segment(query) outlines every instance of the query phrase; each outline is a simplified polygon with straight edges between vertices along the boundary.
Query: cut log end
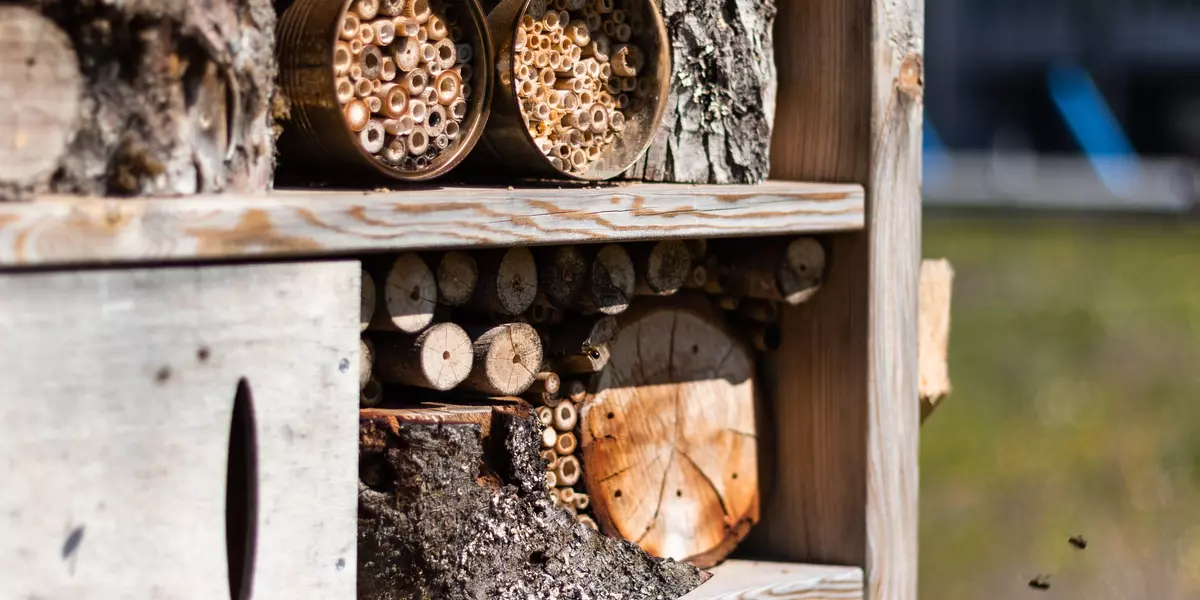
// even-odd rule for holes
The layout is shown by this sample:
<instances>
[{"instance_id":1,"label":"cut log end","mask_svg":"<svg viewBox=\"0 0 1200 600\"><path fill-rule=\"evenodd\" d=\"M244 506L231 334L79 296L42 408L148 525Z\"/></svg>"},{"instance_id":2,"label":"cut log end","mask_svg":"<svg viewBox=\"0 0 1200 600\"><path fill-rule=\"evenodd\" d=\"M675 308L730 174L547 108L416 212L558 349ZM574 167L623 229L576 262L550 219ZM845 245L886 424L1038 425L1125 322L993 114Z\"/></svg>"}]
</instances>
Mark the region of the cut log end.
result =
<instances>
[{"instance_id":1,"label":"cut log end","mask_svg":"<svg viewBox=\"0 0 1200 600\"><path fill-rule=\"evenodd\" d=\"M360 404L365 407L375 407L382 403L383 397L383 388L377 379L371 377L367 383L360 391Z\"/></svg>"},{"instance_id":2,"label":"cut log end","mask_svg":"<svg viewBox=\"0 0 1200 600\"><path fill-rule=\"evenodd\" d=\"M528 248L519 247L506 250L493 251L481 255L478 261L480 279L473 303L478 308L500 315L518 315L526 311L536 299L538 282L537 268L532 254Z\"/></svg>"},{"instance_id":3,"label":"cut log end","mask_svg":"<svg viewBox=\"0 0 1200 600\"><path fill-rule=\"evenodd\" d=\"M376 294L376 290L373 278L364 268L361 274L361 295L360 318L360 332L366 330L369 326L373 318L377 303Z\"/></svg>"},{"instance_id":4,"label":"cut log end","mask_svg":"<svg viewBox=\"0 0 1200 600\"><path fill-rule=\"evenodd\" d=\"M587 260L583 252L576 246L562 246L554 248L539 250L536 255L540 291L544 294L551 305L561 310L565 310L571 307L583 292L587 283Z\"/></svg>"},{"instance_id":5,"label":"cut log end","mask_svg":"<svg viewBox=\"0 0 1200 600\"><path fill-rule=\"evenodd\" d=\"M590 288L585 290L580 308L585 313L600 313L608 315L617 315L628 309L636 284L636 274L632 260L627 251L619 245L606 245L598 251L592 265L590 281Z\"/></svg>"},{"instance_id":6,"label":"cut log end","mask_svg":"<svg viewBox=\"0 0 1200 600\"><path fill-rule=\"evenodd\" d=\"M650 295L667 296L678 292L687 282L692 273L692 255L686 243L676 240L669 240L652 244L647 251L641 252L635 265L637 279L635 292L641 295Z\"/></svg>"},{"instance_id":7,"label":"cut log end","mask_svg":"<svg viewBox=\"0 0 1200 600\"><path fill-rule=\"evenodd\" d=\"M471 371L474 359L470 338L462 328L452 323L436 323L415 336L400 334L380 334L377 341L376 376L386 382L441 391L453 389L463 382Z\"/></svg>"},{"instance_id":8,"label":"cut log end","mask_svg":"<svg viewBox=\"0 0 1200 600\"><path fill-rule=\"evenodd\" d=\"M467 303L476 289L478 278L478 269L474 259L470 254L459 251L450 251L441 256L437 269L437 283L438 297L441 303L451 306L459 306Z\"/></svg>"},{"instance_id":9,"label":"cut log end","mask_svg":"<svg viewBox=\"0 0 1200 600\"><path fill-rule=\"evenodd\" d=\"M371 340L364 338L360 338L360 390L365 389L372 375L373 370L374 352L374 348Z\"/></svg>"},{"instance_id":10,"label":"cut log end","mask_svg":"<svg viewBox=\"0 0 1200 600\"><path fill-rule=\"evenodd\" d=\"M595 398L584 405L581 417L582 470L596 518L603 531L635 542L653 555L687 560L704 565L716 564L728 554L758 519L759 505L752 355L718 323L687 309L665 308L652 310L624 324L612 346L613 363L601 375ZM664 440L670 440L670 451L662 454Z\"/></svg>"},{"instance_id":11,"label":"cut log end","mask_svg":"<svg viewBox=\"0 0 1200 600\"><path fill-rule=\"evenodd\" d=\"M799 304L811 298L823 282L825 263L825 252L820 243L812 238L798 238L788 244L784 259L781 263L777 275L779 290L785 301L793 305Z\"/></svg>"},{"instance_id":12,"label":"cut log end","mask_svg":"<svg viewBox=\"0 0 1200 600\"><path fill-rule=\"evenodd\" d=\"M477 336L473 342L474 364L470 374L464 384L468 388L491 395L508 396L520 395L531 386L540 370L543 357L541 341L535 328L523 323L510 323L489 328Z\"/></svg>"},{"instance_id":13,"label":"cut log end","mask_svg":"<svg viewBox=\"0 0 1200 600\"><path fill-rule=\"evenodd\" d=\"M385 278L385 288L383 296L383 305L373 321L373 325L386 330L394 330L406 333L417 333L429 325L433 319L437 296L436 281L433 274L425 263L417 254L409 252L397 256Z\"/></svg>"},{"instance_id":14,"label":"cut log end","mask_svg":"<svg viewBox=\"0 0 1200 600\"><path fill-rule=\"evenodd\" d=\"M0 54L0 110L0 181L0 199L6 186L25 191L43 188L59 165L77 128L83 77L71 41L62 29L35 11L21 6L0 6L0 37L5 48Z\"/></svg>"}]
</instances>

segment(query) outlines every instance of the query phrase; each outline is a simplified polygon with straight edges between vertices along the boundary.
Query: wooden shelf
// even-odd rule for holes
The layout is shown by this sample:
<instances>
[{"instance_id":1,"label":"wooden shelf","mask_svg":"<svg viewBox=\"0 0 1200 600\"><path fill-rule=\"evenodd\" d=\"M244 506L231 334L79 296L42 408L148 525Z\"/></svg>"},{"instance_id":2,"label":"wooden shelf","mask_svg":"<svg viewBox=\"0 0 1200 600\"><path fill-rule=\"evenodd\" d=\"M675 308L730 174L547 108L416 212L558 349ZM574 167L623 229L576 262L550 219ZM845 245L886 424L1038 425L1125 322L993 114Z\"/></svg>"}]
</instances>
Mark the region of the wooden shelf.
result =
<instances>
[{"instance_id":1,"label":"wooden shelf","mask_svg":"<svg viewBox=\"0 0 1200 600\"><path fill-rule=\"evenodd\" d=\"M864 222L864 192L859 185L773 181L753 186L643 184L584 188L529 187L515 188L432 188L404 191L281 191L259 196L242 195L127 199L49 196L29 202L0 204L0 268L141 262L177 262L247 258L319 256L406 249L651 239L674 237L714 237L861 230Z\"/></svg>"},{"instance_id":2,"label":"wooden shelf","mask_svg":"<svg viewBox=\"0 0 1200 600\"><path fill-rule=\"evenodd\" d=\"M846 600L863 598L864 584L862 569L855 567L834 566L730 560L713 569L714 577L699 588L685 596L680 600Z\"/></svg>"}]
</instances>

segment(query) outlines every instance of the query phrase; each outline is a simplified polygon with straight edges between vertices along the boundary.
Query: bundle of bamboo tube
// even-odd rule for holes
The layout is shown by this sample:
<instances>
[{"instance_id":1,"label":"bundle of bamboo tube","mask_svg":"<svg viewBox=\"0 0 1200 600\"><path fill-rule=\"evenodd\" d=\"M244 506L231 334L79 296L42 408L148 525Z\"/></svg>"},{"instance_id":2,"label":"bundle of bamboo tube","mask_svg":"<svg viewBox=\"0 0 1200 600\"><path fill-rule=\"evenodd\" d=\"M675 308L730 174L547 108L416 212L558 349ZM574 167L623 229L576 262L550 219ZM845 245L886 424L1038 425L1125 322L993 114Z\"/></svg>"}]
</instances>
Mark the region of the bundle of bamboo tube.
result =
<instances>
[{"instance_id":1,"label":"bundle of bamboo tube","mask_svg":"<svg viewBox=\"0 0 1200 600\"><path fill-rule=\"evenodd\" d=\"M471 92L473 48L458 25L456 6L428 0L355 0L348 8L341 21L333 59L336 94L348 126L357 136L362 149L386 166L408 172L426 170L435 158L454 144L461 134Z\"/></svg>"},{"instance_id":2,"label":"bundle of bamboo tube","mask_svg":"<svg viewBox=\"0 0 1200 600\"><path fill-rule=\"evenodd\" d=\"M513 39L513 72L517 96L529 135L556 169L582 175L623 132L631 96L639 91L639 72L644 66L644 55L631 41L644 26L637 12L617 8L613 0L534 0L518 24Z\"/></svg>"},{"instance_id":3,"label":"bundle of bamboo tube","mask_svg":"<svg viewBox=\"0 0 1200 600\"><path fill-rule=\"evenodd\" d=\"M543 428L541 457L546 464L546 484L552 501L558 506L571 513L577 521L597 531L597 522L589 515L590 497L582 491L582 470L578 447L579 431L578 406L586 400L586 387L579 379L563 383L554 372L543 372L538 374L537 383L525 397L535 405L535 413Z\"/></svg>"},{"instance_id":4,"label":"bundle of bamboo tube","mask_svg":"<svg viewBox=\"0 0 1200 600\"><path fill-rule=\"evenodd\" d=\"M779 316L782 304L798 304L813 296L824 278L825 256L822 245L810 237L726 241L674 240L641 243L465 251L420 254L409 252L369 262L363 276L360 327L364 332L361 386L364 405L380 402L384 384L494 396L526 396L532 403L553 408L560 402L557 387L544 379L561 376L577 381L603 371L610 361L610 344L618 328L617 317L641 296L669 296L689 287L709 294L714 304L725 311L755 348L766 353L780 346Z\"/></svg>"}]
</instances>

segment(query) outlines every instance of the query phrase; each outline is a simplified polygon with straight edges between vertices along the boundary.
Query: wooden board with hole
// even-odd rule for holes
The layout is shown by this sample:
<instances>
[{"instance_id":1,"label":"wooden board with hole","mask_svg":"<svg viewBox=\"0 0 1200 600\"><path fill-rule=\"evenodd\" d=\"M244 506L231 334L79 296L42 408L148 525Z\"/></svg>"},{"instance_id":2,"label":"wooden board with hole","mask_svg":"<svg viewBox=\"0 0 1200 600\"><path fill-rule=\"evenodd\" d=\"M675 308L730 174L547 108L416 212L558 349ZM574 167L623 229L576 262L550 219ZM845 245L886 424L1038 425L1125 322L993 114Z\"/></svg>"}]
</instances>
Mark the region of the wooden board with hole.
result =
<instances>
[{"instance_id":1,"label":"wooden board with hole","mask_svg":"<svg viewBox=\"0 0 1200 600\"><path fill-rule=\"evenodd\" d=\"M7 361L0 373L0 464L8 465L0 487L0 598L350 598L355 591L357 422L359 265L356 261L309 264L47 273L0 276L0 353Z\"/></svg>"},{"instance_id":2,"label":"wooden board with hole","mask_svg":"<svg viewBox=\"0 0 1200 600\"><path fill-rule=\"evenodd\" d=\"M372 251L479 246L524 245L672 238L718 237L857 230L864 227L862 189L859 185L771 181L754 186L641 184L564 189L549 187L494 188L451 187L389 192L335 191L278 191L269 195L202 196L185 199L119 199L44 197L25 203L0 203L0 268L71 264L103 264L156 261L187 261L255 257L311 256Z\"/></svg>"}]
</instances>

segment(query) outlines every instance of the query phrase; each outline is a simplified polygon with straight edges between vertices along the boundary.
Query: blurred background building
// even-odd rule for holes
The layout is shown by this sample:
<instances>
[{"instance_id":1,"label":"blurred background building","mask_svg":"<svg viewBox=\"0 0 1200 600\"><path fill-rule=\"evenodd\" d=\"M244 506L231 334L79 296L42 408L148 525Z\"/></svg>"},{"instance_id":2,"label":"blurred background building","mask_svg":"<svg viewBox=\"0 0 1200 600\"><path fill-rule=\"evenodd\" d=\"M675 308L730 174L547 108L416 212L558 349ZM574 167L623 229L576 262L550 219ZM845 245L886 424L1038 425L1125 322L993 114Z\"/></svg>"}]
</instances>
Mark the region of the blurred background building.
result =
<instances>
[{"instance_id":1,"label":"blurred background building","mask_svg":"<svg viewBox=\"0 0 1200 600\"><path fill-rule=\"evenodd\" d=\"M957 271L950 356L954 393L922 427L921 599L1200 599L1200 218L1200 0L926 0L925 257L949 257ZM1050 590L1031 589L1030 579L1047 574ZM1067 541L1082 534L1089 544L1082 551Z\"/></svg>"},{"instance_id":2,"label":"blurred background building","mask_svg":"<svg viewBox=\"0 0 1200 600\"><path fill-rule=\"evenodd\" d=\"M926 4L927 154L925 185L930 202L938 204L998 204L1190 210L1200 192L1200 76L1200 2L1189 0L928 0Z\"/></svg>"}]
</instances>

